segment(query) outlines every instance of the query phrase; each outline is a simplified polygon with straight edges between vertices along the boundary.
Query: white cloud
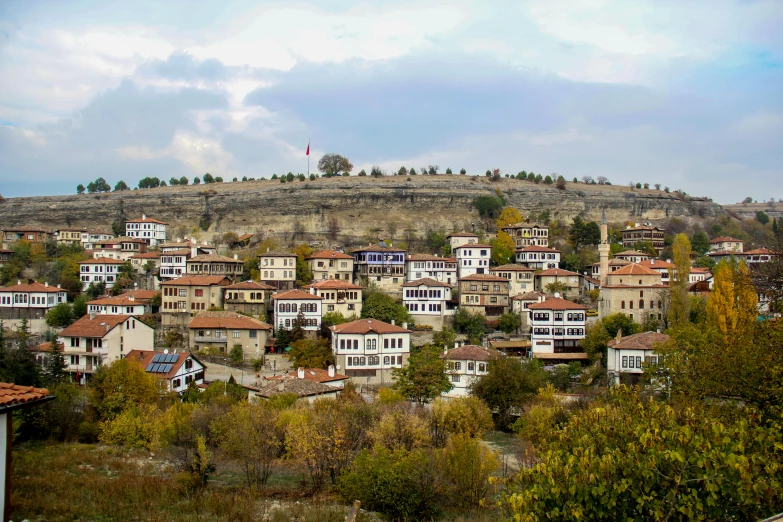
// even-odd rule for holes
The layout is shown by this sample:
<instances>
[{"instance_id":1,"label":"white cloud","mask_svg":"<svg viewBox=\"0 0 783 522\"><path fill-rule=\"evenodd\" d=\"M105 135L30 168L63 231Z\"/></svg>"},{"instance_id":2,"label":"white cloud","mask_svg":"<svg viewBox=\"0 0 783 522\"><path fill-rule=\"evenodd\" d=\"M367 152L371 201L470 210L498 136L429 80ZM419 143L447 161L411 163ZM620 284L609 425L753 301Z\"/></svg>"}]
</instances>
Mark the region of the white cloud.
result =
<instances>
[{"instance_id":1,"label":"white cloud","mask_svg":"<svg viewBox=\"0 0 783 522\"><path fill-rule=\"evenodd\" d=\"M170 144L166 148L155 150L145 146L131 146L118 148L116 152L119 158L135 160L149 160L163 158L173 158L184 164L193 174L198 175L211 171L221 173L223 177L228 177L234 173L233 165L234 159L232 154L224 150L220 142L216 139L181 131L175 134Z\"/></svg>"}]
</instances>

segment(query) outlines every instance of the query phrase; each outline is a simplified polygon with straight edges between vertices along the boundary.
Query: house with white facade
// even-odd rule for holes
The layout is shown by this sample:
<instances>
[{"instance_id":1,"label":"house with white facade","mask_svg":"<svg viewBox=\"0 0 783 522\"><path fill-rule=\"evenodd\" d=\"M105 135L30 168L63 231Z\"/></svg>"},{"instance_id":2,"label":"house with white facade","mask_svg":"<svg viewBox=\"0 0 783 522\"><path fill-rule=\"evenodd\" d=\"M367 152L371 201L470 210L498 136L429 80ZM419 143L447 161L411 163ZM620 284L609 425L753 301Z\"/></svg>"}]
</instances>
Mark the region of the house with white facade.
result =
<instances>
[{"instance_id":1,"label":"house with white facade","mask_svg":"<svg viewBox=\"0 0 783 522\"><path fill-rule=\"evenodd\" d=\"M586 315L587 307L561 298L557 296L528 306L532 315L531 328L532 357L542 360L547 364L557 364L575 361L585 361L589 358L580 345L585 336Z\"/></svg>"},{"instance_id":2,"label":"house with white facade","mask_svg":"<svg viewBox=\"0 0 783 522\"><path fill-rule=\"evenodd\" d=\"M321 306L324 314L332 312L338 312L347 318L353 316L360 316L362 308L362 294L364 287L350 283L349 281L336 279L326 279L317 281L302 288L305 291L317 296L323 297Z\"/></svg>"},{"instance_id":3,"label":"house with white facade","mask_svg":"<svg viewBox=\"0 0 783 522\"><path fill-rule=\"evenodd\" d=\"M623 337L622 332L618 332L618 337L607 342L607 371L609 382L616 385L621 383L636 384L644 370L644 364L656 364L658 356L655 350L658 346L668 341L669 336L658 332L649 331Z\"/></svg>"},{"instance_id":4,"label":"house with white facade","mask_svg":"<svg viewBox=\"0 0 783 522\"><path fill-rule=\"evenodd\" d=\"M232 258L215 254L201 254L186 260L187 275L202 276L214 276L216 275L225 276L233 280L240 278L244 269L244 262L239 260L236 254Z\"/></svg>"},{"instance_id":5,"label":"house with white facade","mask_svg":"<svg viewBox=\"0 0 783 522\"><path fill-rule=\"evenodd\" d=\"M126 236L144 240L146 244L153 247L166 242L167 232L167 223L150 218L143 214L141 219L130 220L126 221Z\"/></svg>"},{"instance_id":6,"label":"house with white facade","mask_svg":"<svg viewBox=\"0 0 783 522\"><path fill-rule=\"evenodd\" d=\"M370 245L352 250L357 280L371 281L385 291L398 291L405 281L406 259L406 251L401 249L390 246L381 241L378 245Z\"/></svg>"},{"instance_id":7,"label":"house with white facade","mask_svg":"<svg viewBox=\"0 0 783 522\"><path fill-rule=\"evenodd\" d=\"M512 311L520 316L521 321L521 325L518 332L523 336L529 336L532 323L532 313L529 308L531 305L542 302L546 299L546 295L542 293L534 291L533 291L517 295L511 298L512 304Z\"/></svg>"},{"instance_id":8,"label":"house with white facade","mask_svg":"<svg viewBox=\"0 0 783 522\"><path fill-rule=\"evenodd\" d=\"M147 245L143 240L134 238L125 237L121 237L94 243L91 251L92 257L96 258L103 257L125 261L129 260L136 255L146 252Z\"/></svg>"},{"instance_id":9,"label":"house with white facade","mask_svg":"<svg viewBox=\"0 0 783 522\"><path fill-rule=\"evenodd\" d=\"M294 288L296 279L296 264L297 258L295 254L287 252L268 251L258 255L258 266L260 279L262 283L273 287L279 290L289 290Z\"/></svg>"},{"instance_id":10,"label":"house with white facade","mask_svg":"<svg viewBox=\"0 0 783 522\"><path fill-rule=\"evenodd\" d=\"M100 257L80 262L80 276L82 283L83 290L87 289L91 283L96 283L103 282L107 290L113 287L121 268L126 263L123 260L106 257Z\"/></svg>"},{"instance_id":11,"label":"house with white facade","mask_svg":"<svg viewBox=\"0 0 783 522\"><path fill-rule=\"evenodd\" d=\"M647 260L653 259L655 257L648 253L631 250L627 250L618 253L614 255L614 259L619 259L625 261L629 263L640 263Z\"/></svg>"},{"instance_id":12,"label":"house with white facade","mask_svg":"<svg viewBox=\"0 0 783 522\"><path fill-rule=\"evenodd\" d=\"M584 276L578 273L558 268L545 269L534 274L534 286L536 291L551 294L558 292L569 297L573 297L582 295L584 288Z\"/></svg>"},{"instance_id":13,"label":"house with white facade","mask_svg":"<svg viewBox=\"0 0 783 522\"><path fill-rule=\"evenodd\" d=\"M727 236L720 236L711 240L709 250L711 252L727 252L742 253L744 248L744 243L742 240Z\"/></svg>"},{"instance_id":14,"label":"house with white facade","mask_svg":"<svg viewBox=\"0 0 783 522\"><path fill-rule=\"evenodd\" d=\"M136 301L133 296L107 296L87 302L87 309L88 313L104 315L130 315L139 316L149 312L149 308L142 302Z\"/></svg>"},{"instance_id":15,"label":"house with white facade","mask_svg":"<svg viewBox=\"0 0 783 522\"><path fill-rule=\"evenodd\" d=\"M450 284L427 278L404 283L402 295L403 304L413 317L417 324L426 324L437 330L443 329L443 321L445 317L455 314L455 307L452 301L452 288Z\"/></svg>"},{"instance_id":16,"label":"house with white facade","mask_svg":"<svg viewBox=\"0 0 783 522\"><path fill-rule=\"evenodd\" d=\"M354 263L354 258L347 254L333 250L322 250L313 253L306 258L309 267L313 274L314 281L332 279L336 279L351 282L353 281Z\"/></svg>"},{"instance_id":17,"label":"house with white facade","mask_svg":"<svg viewBox=\"0 0 783 522\"><path fill-rule=\"evenodd\" d=\"M137 350L133 350L125 356L131 360L135 360L139 362L148 374L152 375L161 380L165 385L166 390L180 394L184 393L192 381L197 385L204 384L206 366L192 354L187 352L159 353Z\"/></svg>"},{"instance_id":18,"label":"house with white facade","mask_svg":"<svg viewBox=\"0 0 783 522\"><path fill-rule=\"evenodd\" d=\"M477 243L475 244L467 244L459 246L454 249L455 257L457 261L457 274L459 279L472 275L479 274L488 274L492 250L490 245Z\"/></svg>"},{"instance_id":19,"label":"house with white facade","mask_svg":"<svg viewBox=\"0 0 783 522\"><path fill-rule=\"evenodd\" d=\"M75 383L85 384L100 366L109 364L124 357L132 350L154 351L154 330L134 316L128 315L105 315L87 314L60 332L57 340L63 347L63 352L67 366L66 371L73 374Z\"/></svg>"},{"instance_id":20,"label":"house with white facade","mask_svg":"<svg viewBox=\"0 0 783 522\"><path fill-rule=\"evenodd\" d=\"M506 225L501 228L502 231L507 233L514 240L516 249L522 249L528 246L539 246L548 247L548 226L527 221L524 222Z\"/></svg>"},{"instance_id":21,"label":"house with white facade","mask_svg":"<svg viewBox=\"0 0 783 522\"><path fill-rule=\"evenodd\" d=\"M405 324L399 326L372 319L361 319L352 322L331 326L333 351L337 370L352 378L354 382L364 384L380 384L393 382L392 369L401 367L407 363L410 353L410 332Z\"/></svg>"},{"instance_id":22,"label":"house with white facade","mask_svg":"<svg viewBox=\"0 0 783 522\"><path fill-rule=\"evenodd\" d=\"M509 280L509 291L511 296L526 293L533 290L534 284L534 277L535 270L531 268L518 264L507 264L501 266L490 268L489 273L496 276L505 278Z\"/></svg>"},{"instance_id":23,"label":"house with white facade","mask_svg":"<svg viewBox=\"0 0 783 522\"><path fill-rule=\"evenodd\" d=\"M114 234L110 232L100 231L95 230L91 231L83 229L81 233L81 245L86 250L92 250L95 244L111 240L115 238Z\"/></svg>"},{"instance_id":24,"label":"house with white facade","mask_svg":"<svg viewBox=\"0 0 783 522\"><path fill-rule=\"evenodd\" d=\"M613 272L619 269L633 263L624 259L615 258L608 260L609 273ZM588 276L596 279L600 280L601 276L600 269L601 262L590 265L588 272Z\"/></svg>"},{"instance_id":25,"label":"house with white facade","mask_svg":"<svg viewBox=\"0 0 783 522\"><path fill-rule=\"evenodd\" d=\"M489 362L504 356L497 350L481 346L471 345L462 345L446 351L440 356L447 361L447 372L452 385L452 389L442 394L446 398L464 397L468 395L470 386L474 381L487 373Z\"/></svg>"},{"instance_id":26,"label":"house with white facade","mask_svg":"<svg viewBox=\"0 0 783 522\"><path fill-rule=\"evenodd\" d=\"M50 286L48 282L42 283L35 282L23 283L18 280L16 285L0 287L0 319L39 319L44 317L49 310L58 304L67 302L67 292L58 286Z\"/></svg>"},{"instance_id":27,"label":"house with white facade","mask_svg":"<svg viewBox=\"0 0 783 522\"><path fill-rule=\"evenodd\" d=\"M478 244L478 237L476 234L463 231L453 233L447 236L452 252L458 247L463 245L470 244Z\"/></svg>"},{"instance_id":28,"label":"house with white facade","mask_svg":"<svg viewBox=\"0 0 783 522\"><path fill-rule=\"evenodd\" d=\"M160 267L159 278L163 281L175 279L183 276L187 274L187 261L191 256L191 250L187 248L172 250L162 251L160 255Z\"/></svg>"},{"instance_id":29,"label":"house with white facade","mask_svg":"<svg viewBox=\"0 0 783 522\"><path fill-rule=\"evenodd\" d=\"M436 255L422 254L412 254L407 257L406 278L408 282L426 278L433 279L437 281L446 283L452 286L456 286L457 282L457 260L453 257L444 258Z\"/></svg>"},{"instance_id":30,"label":"house with white facade","mask_svg":"<svg viewBox=\"0 0 783 522\"><path fill-rule=\"evenodd\" d=\"M529 268L546 270L544 269L556 268L559 266L561 258L561 251L547 247L537 246L529 246L515 252L516 259L516 263L520 264Z\"/></svg>"},{"instance_id":31,"label":"house with white facade","mask_svg":"<svg viewBox=\"0 0 783 522\"><path fill-rule=\"evenodd\" d=\"M320 330L322 315L322 304L323 298L301 290L295 289L277 293L272 295L275 305L274 310L275 326L275 330L282 328L290 329L295 325L300 313L304 316L304 324L300 325L305 332L310 332L313 336Z\"/></svg>"}]
</instances>

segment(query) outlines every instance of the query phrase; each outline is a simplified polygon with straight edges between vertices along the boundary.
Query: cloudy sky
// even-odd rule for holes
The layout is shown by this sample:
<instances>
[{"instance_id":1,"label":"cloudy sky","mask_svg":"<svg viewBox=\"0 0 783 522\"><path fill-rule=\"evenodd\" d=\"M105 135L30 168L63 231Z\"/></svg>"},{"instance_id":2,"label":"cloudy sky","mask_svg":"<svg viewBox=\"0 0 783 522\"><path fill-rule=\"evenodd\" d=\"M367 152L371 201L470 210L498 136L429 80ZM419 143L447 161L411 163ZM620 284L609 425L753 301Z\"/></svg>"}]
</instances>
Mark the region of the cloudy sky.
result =
<instances>
[{"instance_id":1,"label":"cloudy sky","mask_svg":"<svg viewBox=\"0 0 783 522\"><path fill-rule=\"evenodd\" d=\"M750 195L760 200L783 195L783 2L743 0L589 0L352 2L346 1L125 1L1 0L0 5L0 193L9 196L74 193L76 185L102 176L112 184L121 179L133 187L143 176L197 176L207 172L227 178L307 171L306 145L312 138L312 170L323 153L336 152L350 157L357 170L376 164L390 170L434 164L479 174L490 168L564 174L567 178L604 175L616 183L653 182L729 204Z\"/></svg>"}]
</instances>

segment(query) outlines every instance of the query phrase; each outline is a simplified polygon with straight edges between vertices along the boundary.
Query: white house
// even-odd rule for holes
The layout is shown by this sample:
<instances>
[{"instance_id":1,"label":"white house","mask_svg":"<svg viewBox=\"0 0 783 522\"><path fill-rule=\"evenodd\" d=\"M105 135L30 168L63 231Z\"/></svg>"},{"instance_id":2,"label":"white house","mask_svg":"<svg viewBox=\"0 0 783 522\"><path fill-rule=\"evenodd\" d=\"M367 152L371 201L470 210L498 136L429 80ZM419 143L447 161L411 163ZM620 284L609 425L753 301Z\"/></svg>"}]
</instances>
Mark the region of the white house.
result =
<instances>
[{"instance_id":1,"label":"white house","mask_svg":"<svg viewBox=\"0 0 783 522\"><path fill-rule=\"evenodd\" d=\"M16 285L5 287L0 287L0 319L19 319L23 318L32 319L43 318L49 310L58 304L66 302L67 298L67 292L59 287L49 286L48 282L44 283L32 282L23 284L18 280Z\"/></svg>"},{"instance_id":2,"label":"white house","mask_svg":"<svg viewBox=\"0 0 783 522\"><path fill-rule=\"evenodd\" d=\"M92 253L92 257L96 258L103 257L125 261L129 260L135 256L146 252L147 244L141 239L125 237L121 237L99 242L93 243Z\"/></svg>"},{"instance_id":3,"label":"white house","mask_svg":"<svg viewBox=\"0 0 783 522\"><path fill-rule=\"evenodd\" d=\"M300 326L306 331L315 333L320 330L322 314L322 304L323 298L297 289L277 293L272 295L275 305L275 311L274 315L275 319L275 330L280 328L291 329L301 312L304 317L304 324Z\"/></svg>"},{"instance_id":4,"label":"white house","mask_svg":"<svg viewBox=\"0 0 783 522\"><path fill-rule=\"evenodd\" d=\"M638 382L638 378L643 372L643 363L657 363L657 357L655 349L658 345L666 342L670 336L656 332L649 331L624 337L618 331L618 337L607 342L607 371L610 382L619 385L624 376L632 383Z\"/></svg>"},{"instance_id":5,"label":"white house","mask_svg":"<svg viewBox=\"0 0 783 522\"><path fill-rule=\"evenodd\" d=\"M541 302L529 305L528 308L532 314L531 329L532 356L551 364L587 360L588 356L581 347L581 341L585 336L586 314L587 307L561 298L557 296Z\"/></svg>"},{"instance_id":6,"label":"white house","mask_svg":"<svg viewBox=\"0 0 783 522\"><path fill-rule=\"evenodd\" d=\"M80 262L80 274L83 290L87 289L91 283L95 283L104 282L106 290L112 288L116 280L121 268L125 263L125 261L106 257L101 257Z\"/></svg>"},{"instance_id":7,"label":"white house","mask_svg":"<svg viewBox=\"0 0 783 522\"><path fill-rule=\"evenodd\" d=\"M87 309L88 313L107 315L118 315L118 314L139 316L144 314L148 311L148 307L142 302L138 301L131 295L119 296L113 296L100 298L87 302Z\"/></svg>"},{"instance_id":8,"label":"white house","mask_svg":"<svg viewBox=\"0 0 783 522\"><path fill-rule=\"evenodd\" d=\"M160 256L160 267L159 278L162 280L170 280L182 277L187 274L187 267L186 262L191 256L191 250L187 248L173 250L163 251Z\"/></svg>"},{"instance_id":9,"label":"white house","mask_svg":"<svg viewBox=\"0 0 783 522\"><path fill-rule=\"evenodd\" d=\"M197 385L204 384L206 366L192 354L186 352L176 353L157 353L148 351L132 350L126 357L133 360L137 360L147 372L162 380L166 384L166 389L180 394L187 390L192 381Z\"/></svg>"},{"instance_id":10,"label":"white house","mask_svg":"<svg viewBox=\"0 0 783 522\"><path fill-rule=\"evenodd\" d=\"M534 291L531 291L526 293L517 295L511 298L512 302L512 311L520 316L521 320L521 325L519 331L523 336L529 336L530 334L532 322L532 313L529 308L531 305L542 302L546 299L546 295L542 293Z\"/></svg>"},{"instance_id":11,"label":"white house","mask_svg":"<svg viewBox=\"0 0 783 522\"><path fill-rule=\"evenodd\" d=\"M516 262L524 266L535 269L543 269L558 268L561 258L561 252L558 250L541 246L529 246L516 251Z\"/></svg>"},{"instance_id":12,"label":"white house","mask_svg":"<svg viewBox=\"0 0 783 522\"><path fill-rule=\"evenodd\" d=\"M406 281L413 281L425 278L433 279L437 281L447 283L453 286L457 285L457 259L453 257L444 258L435 255L423 254L412 254L408 256L406 263Z\"/></svg>"},{"instance_id":13,"label":"white house","mask_svg":"<svg viewBox=\"0 0 783 522\"><path fill-rule=\"evenodd\" d=\"M453 233L447 236L452 252L457 248L463 245L470 244L478 244L478 236L475 234L462 231Z\"/></svg>"},{"instance_id":14,"label":"white house","mask_svg":"<svg viewBox=\"0 0 783 522\"><path fill-rule=\"evenodd\" d=\"M452 304L452 287L447 283L428 278L424 278L414 281L403 283L402 297L404 305L414 318L417 324L427 324L438 330L443 329L443 318L455 314L455 308Z\"/></svg>"},{"instance_id":15,"label":"white house","mask_svg":"<svg viewBox=\"0 0 783 522\"><path fill-rule=\"evenodd\" d=\"M618 253L614 255L614 259L619 259L625 261L629 263L640 263L643 261L652 259L655 257L647 253L641 252L633 250L627 250Z\"/></svg>"},{"instance_id":16,"label":"white house","mask_svg":"<svg viewBox=\"0 0 783 522\"><path fill-rule=\"evenodd\" d=\"M475 243L477 244L467 244L459 246L454 249L457 265L458 278L461 279L467 276L478 274L489 274L489 265L492 252L490 245Z\"/></svg>"},{"instance_id":17,"label":"white house","mask_svg":"<svg viewBox=\"0 0 783 522\"><path fill-rule=\"evenodd\" d=\"M337 370L341 370L358 383L381 383L392 382L392 369L402 367L408 360L410 353L410 331L404 323L402 327L373 319L362 319L329 327L332 332L332 348L335 358Z\"/></svg>"},{"instance_id":18,"label":"white house","mask_svg":"<svg viewBox=\"0 0 783 522\"><path fill-rule=\"evenodd\" d=\"M534 284L534 280L533 275L536 270L519 264L507 264L501 266L490 268L489 272L490 274L508 279L510 283L509 290L511 296L522 294L533 290Z\"/></svg>"},{"instance_id":19,"label":"white house","mask_svg":"<svg viewBox=\"0 0 783 522\"><path fill-rule=\"evenodd\" d=\"M711 240L709 250L711 252L729 252L742 253L744 248L744 243L742 240L727 236L720 236Z\"/></svg>"},{"instance_id":20,"label":"white house","mask_svg":"<svg viewBox=\"0 0 783 522\"><path fill-rule=\"evenodd\" d=\"M112 239L116 236L112 233L100 231L92 231L82 230L81 235L81 243L82 247L86 250L92 250L95 243L107 241Z\"/></svg>"},{"instance_id":21,"label":"white house","mask_svg":"<svg viewBox=\"0 0 783 522\"><path fill-rule=\"evenodd\" d=\"M143 239L148 246L156 246L166 241L167 231L167 223L150 218L143 214L141 219L138 219L126 221L126 236L134 238Z\"/></svg>"},{"instance_id":22,"label":"white house","mask_svg":"<svg viewBox=\"0 0 783 522\"><path fill-rule=\"evenodd\" d=\"M441 395L451 398L456 397L463 397L468 395L470 386L477 378L487 373L489 362L502 356L500 352L494 349L473 345L464 345L445 351L441 357L447 361L448 374L453 386L451 390Z\"/></svg>"},{"instance_id":23,"label":"white house","mask_svg":"<svg viewBox=\"0 0 783 522\"><path fill-rule=\"evenodd\" d=\"M322 297L322 305L323 313L336 312L342 313L344 317L349 317L353 315L360 316L362 308L362 294L364 287L353 284L346 280L334 279L321 280L303 287L304 290L314 295Z\"/></svg>"},{"instance_id":24,"label":"white house","mask_svg":"<svg viewBox=\"0 0 783 522\"><path fill-rule=\"evenodd\" d=\"M66 371L73 373L75 382L82 384L86 383L94 372L102 365L109 364L124 357L132 350L154 351L154 330L134 316L128 315L102 315L90 314L84 316L60 332L58 341L62 346L67 365Z\"/></svg>"}]
</instances>

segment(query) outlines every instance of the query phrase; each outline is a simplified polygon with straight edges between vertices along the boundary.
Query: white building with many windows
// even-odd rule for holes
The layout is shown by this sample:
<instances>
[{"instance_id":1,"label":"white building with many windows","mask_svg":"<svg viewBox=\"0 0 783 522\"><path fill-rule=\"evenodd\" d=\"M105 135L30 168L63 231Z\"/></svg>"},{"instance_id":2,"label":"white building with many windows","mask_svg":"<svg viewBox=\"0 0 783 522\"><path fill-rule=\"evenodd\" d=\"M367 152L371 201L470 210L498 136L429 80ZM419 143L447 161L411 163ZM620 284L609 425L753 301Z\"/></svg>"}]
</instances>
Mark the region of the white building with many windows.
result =
<instances>
[{"instance_id":1,"label":"white building with many windows","mask_svg":"<svg viewBox=\"0 0 783 522\"><path fill-rule=\"evenodd\" d=\"M549 364L565 363L573 361L584 361L589 358L582 348L581 342L585 335L586 315L587 307L555 296L542 302L529 305L528 309L532 315L531 328L531 340L533 357L543 360Z\"/></svg>"},{"instance_id":2,"label":"white building with many windows","mask_svg":"<svg viewBox=\"0 0 783 522\"><path fill-rule=\"evenodd\" d=\"M427 278L404 283L402 295L403 303L406 308L414 318L417 324L427 324L436 329L443 329L443 318L455 314L455 308L452 302L452 286L446 283Z\"/></svg>"},{"instance_id":3,"label":"white building with many windows","mask_svg":"<svg viewBox=\"0 0 783 522\"><path fill-rule=\"evenodd\" d=\"M541 246L529 246L516 251L516 262L524 266L535 269L543 269L558 268L561 258L561 252L558 250Z\"/></svg>"},{"instance_id":4,"label":"white building with many windows","mask_svg":"<svg viewBox=\"0 0 783 522\"><path fill-rule=\"evenodd\" d=\"M501 230L511 236L515 243L516 248L521 249L527 246L548 246L548 226L535 223L528 222L510 224L502 227Z\"/></svg>"},{"instance_id":5,"label":"white building with many windows","mask_svg":"<svg viewBox=\"0 0 783 522\"><path fill-rule=\"evenodd\" d=\"M362 294L364 287L350 283L349 281L336 279L321 280L303 287L304 290L314 295L322 297L322 305L323 313L338 312L347 318L354 315L357 317L361 315L362 305Z\"/></svg>"},{"instance_id":6,"label":"white building with many windows","mask_svg":"<svg viewBox=\"0 0 783 522\"><path fill-rule=\"evenodd\" d=\"M491 268L490 267L489 274L508 279L510 286L509 291L511 296L523 294L533 290L534 286L534 280L533 275L536 270L519 264L508 264Z\"/></svg>"},{"instance_id":7,"label":"white building with many windows","mask_svg":"<svg viewBox=\"0 0 783 522\"><path fill-rule=\"evenodd\" d=\"M258 265L260 279L262 283L273 287L279 290L289 290L294 288L296 279L296 262L297 258L295 254L287 252L272 252L268 251L258 255Z\"/></svg>"},{"instance_id":8,"label":"white building with many windows","mask_svg":"<svg viewBox=\"0 0 783 522\"><path fill-rule=\"evenodd\" d=\"M275 330L282 328L291 329L294 325L300 313L304 316L304 324L300 325L306 332L311 332L314 334L320 330L322 315L322 304L323 298L297 289L277 293L272 295L275 305L274 310L275 326Z\"/></svg>"},{"instance_id":9,"label":"white building with many windows","mask_svg":"<svg viewBox=\"0 0 783 522\"><path fill-rule=\"evenodd\" d=\"M475 234L462 231L463 232L457 232L450 234L447 238L452 251L460 246L468 244L478 244L478 236Z\"/></svg>"},{"instance_id":10,"label":"white building with many windows","mask_svg":"<svg viewBox=\"0 0 783 522\"><path fill-rule=\"evenodd\" d=\"M467 276L478 274L488 274L490 261L492 250L490 245L482 244L468 244L462 245L454 249L457 264L458 278L461 279Z\"/></svg>"},{"instance_id":11,"label":"white building with many windows","mask_svg":"<svg viewBox=\"0 0 783 522\"><path fill-rule=\"evenodd\" d=\"M59 287L51 286L47 283L32 282L23 284L18 280L16 285L5 287L0 287L0 319L36 319L43 318L49 310L58 304L67 302L67 292Z\"/></svg>"},{"instance_id":12,"label":"white building with many windows","mask_svg":"<svg viewBox=\"0 0 783 522\"><path fill-rule=\"evenodd\" d=\"M105 288L109 289L113 287L121 268L126 262L122 260L105 257L101 257L80 262L80 276L82 283L83 290L87 289L91 283L105 283Z\"/></svg>"},{"instance_id":13,"label":"white building with many windows","mask_svg":"<svg viewBox=\"0 0 783 522\"><path fill-rule=\"evenodd\" d=\"M452 386L451 390L442 394L446 398L464 397L468 395L470 386L474 381L487 373L489 362L503 356L500 352L494 349L475 345L462 345L446 351L441 356L447 363L447 370Z\"/></svg>"},{"instance_id":14,"label":"white building with many windows","mask_svg":"<svg viewBox=\"0 0 783 522\"><path fill-rule=\"evenodd\" d=\"M149 311L149 308L142 302L137 301L132 295L122 295L118 296L112 296L99 298L88 302L87 307L88 313L99 314L119 315L119 314L136 316L143 315Z\"/></svg>"},{"instance_id":15,"label":"white building with many windows","mask_svg":"<svg viewBox=\"0 0 783 522\"><path fill-rule=\"evenodd\" d=\"M389 383L393 382L392 369L401 367L407 363L410 353L410 332L404 323L402 327L373 319L361 319L359 320L329 327L332 332L332 348L335 358L337 370L352 378L355 383L368 384Z\"/></svg>"},{"instance_id":16,"label":"white building with many windows","mask_svg":"<svg viewBox=\"0 0 783 522\"><path fill-rule=\"evenodd\" d=\"M159 353L137 350L133 350L127 354L127 358L138 361L147 372L164 382L166 390L181 394L185 392L192 381L197 385L204 383L206 366L192 354L187 352Z\"/></svg>"},{"instance_id":17,"label":"white building with many windows","mask_svg":"<svg viewBox=\"0 0 783 522\"><path fill-rule=\"evenodd\" d=\"M610 383L617 385L623 382L634 384L638 382L639 377L643 372L643 364L657 363L656 347L668 341L669 336L657 332L650 331L623 337L622 332L618 332L618 337L607 342L607 372Z\"/></svg>"},{"instance_id":18,"label":"white building with many windows","mask_svg":"<svg viewBox=\"0 0 783 522\"><path fill-rule=\"evenodd\" d=\"M424 254L412 254L407 257L406 278L408 282L426 278L433 279L440 282L446 283L452 286L456 286L457 282L457 262L456 258L452 257L445 258L434 255Z\"/></svg>"},{"instance_id":19,"label":"white building with many windows","mask_svg":"<svg viewBox=\"0 0 783 522\"><path fill-rule=\"evenodd\" d=\"M146 244L153 247L166 242L167 230L167 223L150 218L143 214L141 219L137 219L126 221L126 236L144 240Z\"/></svg>"}]
</instances>

